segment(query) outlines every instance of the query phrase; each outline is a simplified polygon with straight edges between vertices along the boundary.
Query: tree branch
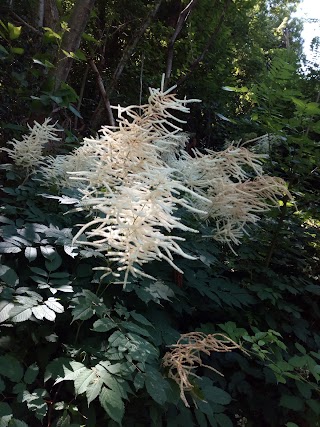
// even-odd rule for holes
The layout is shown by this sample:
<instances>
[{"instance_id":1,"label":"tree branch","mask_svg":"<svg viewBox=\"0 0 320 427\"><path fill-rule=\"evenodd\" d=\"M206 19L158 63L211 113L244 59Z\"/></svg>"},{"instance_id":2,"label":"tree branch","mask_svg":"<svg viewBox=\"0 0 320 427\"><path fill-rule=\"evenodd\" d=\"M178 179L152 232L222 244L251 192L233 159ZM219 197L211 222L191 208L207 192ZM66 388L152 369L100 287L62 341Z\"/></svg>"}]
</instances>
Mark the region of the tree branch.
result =
<instances>
[{"instance_id":1,"label":"tree branch","mask_svg":"<svg viewBox=\"0 0 320 427\"><path fill-rule=\"evenodd\" d=\"M167 60L166 64L165 81L164 87L167 87L171 74L172 70L173 57L174 53L174 45L182 29L184 24L187 20L191 14L192 10L197 4L198 0L191 0L187 6L181 11L177 21L176 27L174 32L169 42L168 47Z\"/></svg>"},{"instance_id":2,"label":"tree branch","mask_svg":"<svg viewBox=\"0 0 320 427\"><path fill-rule=\"evenodd\" d=\"M107 93L104 86L102 78L96 65L93 59L89 59L89 63L92 69L96 76L98 86L104 105L107 115L109 124L112 126L115 126L115 122L110 103Z\"/></svg>"},{"instance_id":3,"label":"tree branch","mask_svg":"<svg viewBox=\"0 0 320 427\"><path fill-rule=\"evenodd\" d=\"M85 28L95 1L96 0L77 0L72 10L68 24L69 30L64 33L56 63L56 67L53 72L53 76L55 80L55 89L59 88L62 82L66 81L72 65L73 58L67 57L63 51L68 52L74 52L79 48L82 34Z\"/></svg>"},{"instance_id":4,"label":"tree branch","mask_svg":"<svg viewBox=\"0 0 320 427\"><path fill-rule=\"evenodd\" d=\"M122 56L114 72L110 86L109 93L112 93L120 76L121 76L122 72L135 49L136 46L142 36L148 27L150 23L157 13L163 0L158 0L155 5L153 9L152 9L143 23L136 31L130 43L127 45L122 54Z\"/></svg>"},{"instance_id":5,"label":"tree branch","mask_svg":"<svg viewBox=\"0 0 320 427\"><path fill-rule=\"evenodd\" d=\"M221 14L217 24L207 42L204 47L203 51L202 52L191 65L189 71L186 75L179 79L177 83L175 84L178 86L182 84L185 80L189 78L199 64L204 58L209 49L211 48L215 41L217 36L220 31L222 27L223 22L225 18L226 13L231 3L231 0L225 0L224 6Z\"/></svg>"}]
</instances>

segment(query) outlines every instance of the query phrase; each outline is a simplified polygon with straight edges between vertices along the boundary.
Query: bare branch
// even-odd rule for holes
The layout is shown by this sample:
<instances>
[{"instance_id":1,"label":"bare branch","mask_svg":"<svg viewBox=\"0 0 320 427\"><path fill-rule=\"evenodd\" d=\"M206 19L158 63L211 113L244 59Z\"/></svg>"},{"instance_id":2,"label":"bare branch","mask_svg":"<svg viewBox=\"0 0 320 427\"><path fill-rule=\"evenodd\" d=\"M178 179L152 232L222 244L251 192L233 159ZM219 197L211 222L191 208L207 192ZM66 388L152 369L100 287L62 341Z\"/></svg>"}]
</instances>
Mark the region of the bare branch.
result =
<instances>
[{"instance_id":1,"label":"bare branch","mask_svg":"<svg viewBox=\"0 0 320 427\"><path fill-rule=\"evenodd\" d=\"M150 23L157 13L162 2L162 0L158 0L155 5L146 18L143 23L136 31L130 43L126 47L123 52L122 56L114 72L111 83L109 92L111 93L114 89L118 80L122 73L122 72L131 56L134 51L137 44L144 33L150 24Z\"/></svg>"},{"instance_id":2,"label":"bare branch","mask_svg":"<svg viewBox=\"0 0 320 427\"><path fill-rule=\"evenodd\" d=\"M208 40L204 47L203 51L202 52L191 65L189 71L186 75L179 79L177 83L175 84L178 86L182 84L194 71L199 64L204 58L209 49L210 49L216 40L216 38L222 27L223 22L229 6L230 6L231 2L231 0L226 0L221 14L216 26L215 27Z\"/></svg>"},{"instance_id":3,"label":"bare branch","mask_svg":"<svg viewBox=\"0 0 320 427\"><path fill-rule=\"evenodd\" d=\"M55 80L55 88L58 89L61 83L66 81L72 65L73 58L66 56L64 52L75 52L79 48L82 34L85 28L95 1L96 0L77 0L73 8L68 24L69 30L64 33L57 61L57 66L53 73L53 76Z\"/></svg>"},{"instance_id":4,"label":"bare branch","mask_svg":"<svg viewBox=\"0 0 320 427\"><path fill-rule=\"evenodd\" d=\"M115 122L110 103L106 90L104 86L102 78L96 65L92 58L91 60L90 58L89 63L92 69L96 76L98 86L104 105L107 114L108 120L110 125L113 126L115 125Z\"/></svg>"},{"instance_id":5,"label":"bare branch","mask_svg":"<svg viewBox=\"0 0 320 427\"><path fill-rule=\"evenodd\" d=\"M198 0L191 0L187 6L182 10L178 18L175 30L169 42L168 46L168 50L166 67L165 78L165 82L164 86L167 87L171 74L172 70L173 57L174 53L174 45L182 29L184 24L187 20L191 14L192 10L197 4Z\"/></svg>"}]
</instances>

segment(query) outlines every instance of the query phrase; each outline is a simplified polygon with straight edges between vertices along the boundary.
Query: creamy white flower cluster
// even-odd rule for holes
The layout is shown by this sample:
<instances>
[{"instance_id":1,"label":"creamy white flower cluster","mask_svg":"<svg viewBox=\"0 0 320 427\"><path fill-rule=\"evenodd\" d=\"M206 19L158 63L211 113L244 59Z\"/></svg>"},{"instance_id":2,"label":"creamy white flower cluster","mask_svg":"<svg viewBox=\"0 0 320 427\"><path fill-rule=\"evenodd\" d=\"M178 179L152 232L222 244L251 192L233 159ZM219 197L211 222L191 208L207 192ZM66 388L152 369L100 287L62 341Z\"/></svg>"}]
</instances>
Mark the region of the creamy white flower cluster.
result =
<instances>
[{"instance_id":1,"label":"creamy white flower cluster","mask_svg":"<svg viewBox=\"0 0 320 427\"><path fill-rule=\"evenodd\" d=\"M12 149L6 148L2 148L3 151L7 151L9 156L17 166L21 166L27 169L31 170L38 166L44 158L43 153L44 146L50 141L60 141L60 139L56 133L58 131L55 124L50 124L51 118L48 118L41 124L34 122L34 127L28 126L30 133L23 135L21 141L15 139L7 143L13 146Z\"/></svg>"},{"instance_id":2,"label":"creamy white flower cluster","mask_svg":"<svg viewBox=\"0 0 320 427\"><path fill-rule=\"evenodd\" d=\"M193 205L198 209L206 212L201 218L207 220L211 219L215 221L215 229L211 237L217 240L229 244L232 250L232 244L239 245L241 239L246 232L246 225L258 223L261 213L270 209L270 205L278 205L278 198L285 194L290 195L283 180L277 178L264 175L261 162L265 155L255 154L243 147L232 145L222 152L216 152L209 150L204 154L194 150L194 158L185 152L180 158L175 160L172 165L179 171L179 175L184 185L191 189L198 194L205 196L208 200L194 200Z\"/></svg>"},{"instance_id":3,"label":"creamy white flower cluster","mask_svg":"<svg viewBox=\"0 0 320 427\"><path fill-rule=\"evenodd\" d=\"M96 138L86 138L81 146L70 155L44 158L42 154L43 141L47 138L56 139L53 125L49 125L49 119L41 126L37 124L30 137L23 140L30 149L23 151L18 141L14 141L14 149L7 150L15 162L29 168L39 165L42 184L50 186L54 183L58 188L75 187L81 194L77 210L90 215L88 221L80 225L73 244L87 246L105 256L105 265L97 268L120 279L124 275L122 282L126 285L130 274L151 277L143 271L143 266L153 260L164 260L180 272L174 261L175 254L193 259L182 250L179 242L184 240L176 231L198 232L183 224L177 214L177 209L182 206L202 220L215 222L215 229L210 237L230 245L239 244L248 224L257 222L261 214L269 208L270 204L278 205L278 196L289 194L283 181L263 174L261 161L266 156L253 153L243 147L232 145L220 153L209 150L203 154L195 149L193 158L184 149L188 136L182 132L181 125L184 121L174 115L189 112L188 103L199 100L177 100L172 88L164 92L163 81L160 89L151 89L148 103L142 106L116 107L118 111L117 126L104 126Z\"/></svg>"},{"instance_id":4,"label":"creamy white flower cluster","mask_svg":"<svg viewBox=\"0 0 320 427\"><path fill-rule=\"evenodd\" d=\"M94 213L95 218L83 225L74 238L75 244L85 244L104 254L110 262L116 262L118 266L116 273L109 267L100 268L119 277L124 270L124 283L127 283L129 273L149 277L140 267L153 260L164 260L180 271L174 263L173 256L177 254L187 258L193 258L181 250L178 242L185 239L172 234L174 229L185 231L198 232L181 223L175 212L179 206L183 206L193 212L200 214L206 214L193 206L183 195L188 194L194 199L205 200L209 203L205 196L199 195L175 179L176 170L170 167L162 158L179 151L187 141L186 135L181 133L181 128L172 122L182 122L171 114L169 110L189 111L186 104L193 101L178 100L168 91L151 89L148 104L143 106L118 107L118 124L117 128L106 126L102 128L100 139L85 139L83 148L91 153L91 166L86 170L70 173L70 180L82 184L82 199L78 210L89 210Z\"/></svg>"}]
</instances>

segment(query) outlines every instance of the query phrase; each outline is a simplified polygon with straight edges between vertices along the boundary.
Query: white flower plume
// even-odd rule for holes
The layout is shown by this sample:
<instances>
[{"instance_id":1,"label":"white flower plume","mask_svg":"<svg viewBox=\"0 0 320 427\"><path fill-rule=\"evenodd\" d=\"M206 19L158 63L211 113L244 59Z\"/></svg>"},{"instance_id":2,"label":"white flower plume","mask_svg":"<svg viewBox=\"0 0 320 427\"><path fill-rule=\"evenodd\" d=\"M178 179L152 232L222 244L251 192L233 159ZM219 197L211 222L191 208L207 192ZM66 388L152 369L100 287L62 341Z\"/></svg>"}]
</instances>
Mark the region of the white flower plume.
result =
<instances>
[{"instance_id":1,"label":"white flower plume","mask_svg":"<svg viewBox=\"0 0 320 427\"><path fill-rule=\"evenodd\" d=\"M28 125L30 133L23 135L21 141L15 139L7 143L13 145L12 149L6 148L1 149L8 152L9 157L13 159L14 163L18 166L21 166L27 169L33 169L44 159L43 152L44 145L50 141L57 141L61 140L57 136L56 132L59 131L55 126L55 124L49 124L52 118L47 118L42 125L35 121L33 127Z\"/></svg>"},{"instance_id":2,"label":"white flower plume","mask_svg":"<svg viewBox=\"0 0 320 427\"><path fill-rule=\"evenodd\" d=\"M219 241L237 245L246 231L247 224L257 222L261 214L273 204L278 204L277 198L283 194L289 194L282 180L263 175L261 160L266 156L253 153L243 147L232 145L222 152L207 150L206 154L195 150L192 158L184 149L188 138L181 128L182 119L173 114L189 113L188 103L198 100L178 100L173 92L174 87L164 92L163 83L160 89L151 89L148 103L142 106L116 107L118 111L118 126L104 126L97 138L86 138L81 146L72 155L51 157L41 162L41 170L44 184L53 182L59 187L76 187L82 195L77 210L89 214L89 220L81 225L74 239L74 244L90 247L105 257L105 266L96 268L120 278L124 274L123 284L127 283L130 274L150 277L143 270L144 265L153 260L164 260L180 272L174 261L174 255L192 258L181 249L179 242L184 239L176 232L198 232L183 224L177 214L177 209L182 206L201 220L211 221L216 225L211 237Z\"/></svg>"}]
</instances>

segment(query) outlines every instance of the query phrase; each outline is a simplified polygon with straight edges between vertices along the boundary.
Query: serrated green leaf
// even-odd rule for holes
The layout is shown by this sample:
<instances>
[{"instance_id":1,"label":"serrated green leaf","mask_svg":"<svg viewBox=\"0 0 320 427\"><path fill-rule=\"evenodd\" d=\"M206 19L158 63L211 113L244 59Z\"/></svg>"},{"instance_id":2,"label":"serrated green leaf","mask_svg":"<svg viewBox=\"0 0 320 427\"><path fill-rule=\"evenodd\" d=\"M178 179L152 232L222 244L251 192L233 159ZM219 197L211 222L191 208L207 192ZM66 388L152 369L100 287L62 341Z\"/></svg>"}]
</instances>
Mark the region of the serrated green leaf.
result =
<instances>
[{"instance_id":1,"label":"serrated green leaf","mask_svg":"<svg viewBox=\"0 0 320 427\"><path fill-rule=\"evenodd\" d=\"M94 369L86 369L88 368L81 370L80 374L75 377L74 383L76 394L81 394L85 392L87 388L90 383L94 383L95 380L99 380L97 373Z\"/></svg>"},{"instance_id":2,"label":"serrated green leaf","mask_svg":"<svg viewBox=\"0 0 320 427\"><path fill-rule=\"evenodd\" d=\"M101 392L99 396L99 400L103 408L111 418L119 424L121 424L122 419L124 415L124 405L120 394L109 389L105 387L103 387Z\"/></svg>"},{"instance_id":3,"label":"serrated green leaf","mask_svg":"<svg viewBox=\"0 0 320 427\"><path fill-rule=\"evenodd\" d=\"M25 256L28 260L30 262L34 261L37 257L37 248L31 247L26 247L25 250Z\"/></svg>"},{"instance_id":4,"label":"serrated green leaf","mask_svg":"<svg viewBox=\"0 0 320 427\"><path fill-rule=\"evenodd\" d=\"M37 364L35 363L34 363L28 367L25 373L24 378L24 382L27 384L32 384L35 380L39 372L39 368Z\"/></svg>"},{"instance_id":5,"label":"serrated green leaf","mask_svg":"<svg viewBox=\"0 0 320 427\"><path fill-rule=\"evenodd\" d=\"M205 385L205 386L201 388L204 394L206 400L210 401L216 404L223 405L228 405L231 401L231 396L225 391L217 387L210 385Z\"/></svg>"},{"instance_id":6,"label":"serrated green leaf","mask_svg":"<svg viewBox=\"0 0 320 427\"><path fill-rule=\"evenodd\" d=\"M291 395L283 394L281 397L280 402L280 406L296 411L300 411L303 410L304 405L303 400L295 396Z\"/></svg>"},{"instance_id":7,"label":"serrated green leaf","mask_svg":"<svg viewBox=\"0 0 320 427\"><path fill-rule=\"evenodd\" d=\"M48 258L45 262L45 265L48 271L51 272L55 271L56 270L60 267L62 263L62 259L60 255L56 252L55 252L49 260Z\"/></svg>"},{"instance_id":8,"label":"serrated green leaf","mask_svg":"<svg viewBox=\"0 0 320 427\"><path fill-rule=\"evenodd\" d=\"M102 318L104 319L99 319L93 323L93 331L98 332L106 332L113 329L117 327L117 324L112 320L108 318Z\"/></svg>"},{"instance_id":9,"label":"serrated green leaf","mask_svg":"<svg viewBox=\"0 0 320 427\"><path fill-rule=\"evenodd\" d=\"M57 313L61 313L60 314L64 312L64 307L53 297L49 297L47 301L44 301L44 304L52 310Z\"/></svg>"},{"instance_id":10,"label":"serrated green leaf","mask_svg":"<svg viewBox=\"0 0 320 427\"><path fill-rule=\"evenodd\" d=\"M31 306L19 305L15 305L10 311L10 320L13 322L17 323L27 321L32 315L32 311Z\"/></svg>"},{"instance_id":11,"label":"serrated green leaf","mask_svg":"<svg viewBox=\"0 0 320 427\"><path fill-rule=\"evenodd\" d=\"M9 423L13 416L12 411L8 403L2 402L0 402L0 427L7 427Z\"/></svg>"},{"instance_id":12,"label":"serrated green leaf","mask_svg":"<svg viewBox=\"0 0 320 427\"><path fill-rule=\"evenodd\" d=\"M42 304L43 305L39 305L32 308L32 312L35 317L39 320L41 320L46 319L50 321L54 321L56 317L55 311L54 311L46 305Z\"/></svg>"},{"instance_id":13,"label":"serrated green leaf","mask_svg":"<svg viewBox=\"0 0 320 427\"><path fill-rule=\"evenodd\" d=\"M166 393L166 389L168 389L168 384L166 380L162 376L159 371L153 368L149 367L148 368L145 375L145 385L148 392L154 401L155 400L158 404L162 405L166 402L167 398Z\"/></svg>"},{"instance_id":14,"label":"serrated green leaf","mask_svg":"<svg viewBox=\"0 0 320 427\"><path fill-rule=\"evenodd\" d=\"M62 380L65 374L65 368L72 370L71 364L72 360L67 358L62 357L53 360L47 365L44 376L44 382L46 382L50 379L56 380L58 378ZM81 366L83 366L82 363Z\"/></svg>"},{"instance_id":15,"label":"serrated green leaf","mask_svg":"<svg viewBox=\"0 0 320 427\"><path fill-rule=\"evenodd\" d=\"M30 411L34 412L37 419L42 420L45 416L47 412L48 408L48 406L45 400L44 399L47 395L47 394L46 390L42 389L36 389L31 393L26 390L22 393L22 402L26 402L27 406Z\"/></svg>"},{"instance_id":16,"label":"serrated green leaf","mask_svg":"<svg viewBox=\"0 0 320 427\"><path fill-rule=\"evenodd\" d=\"M131 313L130 311L130 316L139 323L143 324L144 325L153 327L152 323L148 320L142 315L133 311Z\"/></svg>"},{"instance_id":17,"label":"serrated green leaf","mask_svg":"<svg viewBox=\"0 0 320 427\"><path fill-rule=\"evenodd\" d=\"M0 323L4 322L10 318L10 314L11 310L14 306L14 305L12 302L8 301L0 301Z\"/></svg>"},{"instance_id":18,"label":"serrated green leaf","mask_svg":"<svg viewBox=\"0 0 320 427\"><path fill-rule=\"evenodd\" d=\"M0 253L17 253L21 252L21 248L12 244L13 243L4 242L0 242Z\"/></svg>"},{"instance_id":19,"label":"serrated green leaf","mask_svg":"<svg viewBox=\"0 0 320 427\"><path fill-rule=\"evenodd\" d=\"M14 357L10 355L3 355L5 356L0 356L0 374L5 377L7 378L11 381L16 383L20 382L23 376L23 368L21 363Z\"/></svg>"},{"instance_id":20,"label":"serrated green leaf","mask_svg":"<svg viewBox=\"0 0 320 427\"><path fill-rule=\"evenodd\" d=\"M32 272L44 277L48 277L48 272L40 268L36 267L29 267Z\"/></svg>"},{"instance_id":21,"label":"serrated green leaf","mask_svg":"<svg viewBox=\"0 0 320 427\"><path fill-rule=\"evenodd\" d=\"M103 381L99 378L97 378L95 382L91 383L87 386L86 391L85 391L88 403L88 407L92 401L100 394L103 385Z\"/></svg>"},{"instance_id":22,"label":"serrated green leaf","mask_svg":"<svg viewBox=\"0 0 320 427\"><path fill-rule=\"evenodd\" d=\"M72 322L76 321L77 320L87 320L89 319L95 314L93 308L92 310L91 305L87 306L89 305L84 301L83 304L79 304L75 307L72 309L72 313L73 317Z\"/></svg>"},{"instance_id":23,"label":"serrated green leaf","mask_svg":"<svg viewBox=\"0 0 320 427\"><path fill-rule=\"evenodd\" d=\"M233 424L231 420L227 415L223 414L217 414L216 413L215 418L217 422L220 427L233 427Z\"/></svg>"},{"instance_id":24,"label":"serrated green leaf","mask_svg":"<svg viewBox=\"0 0 320 427\"><path fill-rule=\"evenodd\" d=\"M14 419L11 419L9 427L29 427L28 424L27 424L23 421L13 418Z\"/></svg>"},{"instance_id":25,"label":"serrated green leaf","mask_svg":"<svg viewBox=\"0 0 320 427\"><path fill-rule=\"evenodd\" d=\"M15 271L11 268L7 266L3 265L0 265L0 276L1 280L8 284L10 286L14 287L18 284L19 280L19 278Z\"/></svg>"},{"instance_id":26,"label":"serrated green leaf","mask_svg":"<svg viewBox=\"0 0 320 427\"><path fill-rule=\"evenodd\" d=\"M134 380L134 386L136 390L137 391L143 387L145 382L145 374L141 372L138 372L135 377Z\"/></svg>"},{"instance_id":27,"label":"serrated green leaf","mask_svg":"<svg viewBox=\"0 0 320 427\"><path fill-rule=\"evenodd\" d=\"M140 335L150 337L150 333L145 329L129 321L123 321L121 324L123 329L134 333Z\"/></svg>"}]
</instances>

